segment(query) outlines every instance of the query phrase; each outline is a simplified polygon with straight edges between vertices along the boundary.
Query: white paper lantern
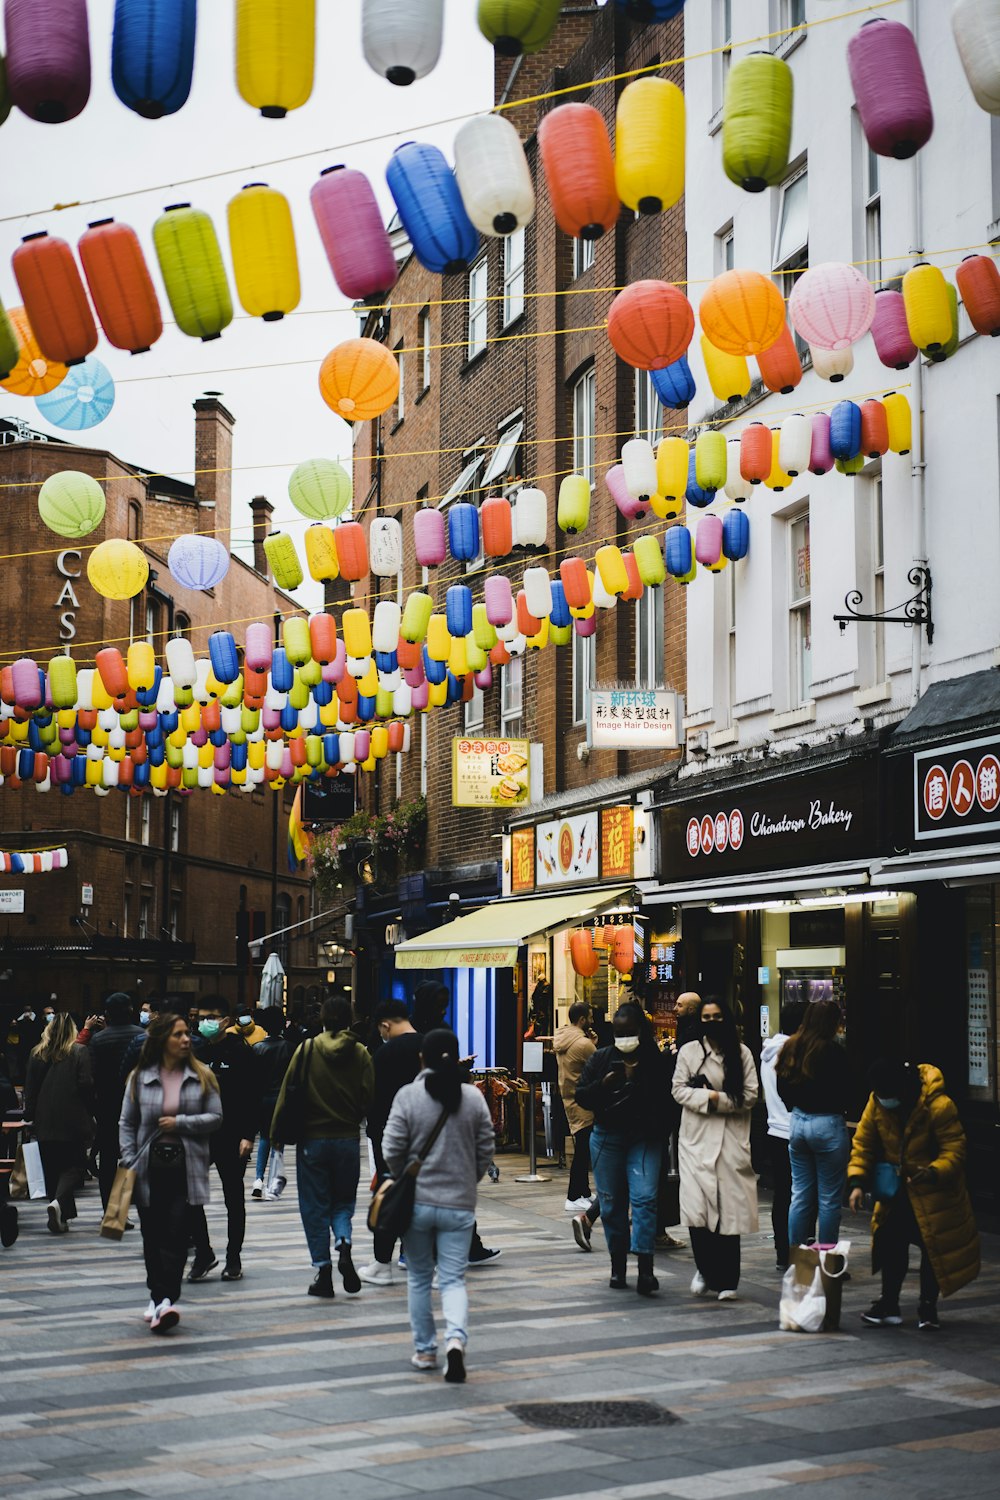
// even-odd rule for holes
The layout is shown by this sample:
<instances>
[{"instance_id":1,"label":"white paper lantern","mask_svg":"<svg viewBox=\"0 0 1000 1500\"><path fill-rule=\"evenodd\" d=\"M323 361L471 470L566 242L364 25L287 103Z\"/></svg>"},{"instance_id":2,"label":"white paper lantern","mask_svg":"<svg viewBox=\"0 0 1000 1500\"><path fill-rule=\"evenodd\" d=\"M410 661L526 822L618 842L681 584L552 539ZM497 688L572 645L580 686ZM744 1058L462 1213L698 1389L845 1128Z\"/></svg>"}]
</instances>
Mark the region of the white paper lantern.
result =
<instances>
[{"instance_id":1,"label":"white paper lantern","mask_svg":"<svg viewBox=\"0 0 1000 1500\"><path fill-rule=\"evenodd\" d=\"M442 42L444 0L362 0L362 46L365 58L371 68L397 86L406 86L430 73L439 59Z\"/></svg>"},{"instance_id":2,"label":"white paper lantern","mask_svg":"<svg viewBox=\"0 0 1000 1500\"><path fill-rule=\"evenodd\" d=\"M657 491L657 480L656 457L652 445L647 440L638 438L627 441L622 447L621 458L626 487L630 496L638 500L646 500Z\"/></svg>"},{"instance_id":3,"label":"white paper lantern","mask_svg":"<svg viewBox=\"0 0 1000 1500\"><path fill-rule=\"evenodd\" d=\"M528 223L534 216L535 200L530 171L519 135L514 126L500 114L474 116L462 126L454 139L455 175L467 213L475 227L487 236L508 235Z\"/></svg>"},{"instance_id":4,"label":"white paper lantern","mask_svg":"<svg viewBox=\"0 0 1000 1500\"><path fill-rule=\"evenodd\" d=\"M92 688L94 673L94 669L80 669L77 673L77 694L76 709L89 711L93 709Z\"/></svg>"},{"instance_id":5,"label":"white paper lantern","mask_svg":"<svg viewBox=\"0 0 1000 1500\"><path fill-rule=\"evenodd\" d=\"M176 711L176 704L174 694L174 686L172 678L169 674L164 674L161 679L156 701L156 712L166 714ZM78 684L80 675L78 672Z\"/></svg>"},{"instance_id":6,"label":"white paper lantern","mask_svg":"<svg viewBox=\"0 0 1000 1500\"><path fill-rule=\"evenodd\" d=\"M617 603L617 596L610 592L604 587L599 567L594 569L593 578L593 603L595 607L606 610L614 608Z\"/></svg>"},{"instance_id":7,"label":"white paper lantern","mask_svg":"<svg viewBox=\"0 0 1000 1500\"><path fill-rule=\"evenodd\" d=\"M405 682L401 682L393 692L393 714L399 718L405 718L412 713L412 688Z\"/></svg>"},{"instance_id":8,"label":"white paper lantern","mask_svg":"<svg viewBox=\"0 0 1000 1500\"><path fill-rule=\"evenodd\" d=\"M959 54L972 92L980 108L992 114L1000 114L1000 9L995 0L958 0L952 11L952 26Z\"/></svg>"},{"instance_id":9,"label":"white paper lantern","mask_svg":"<svg viewBox=\"0 0 1000 1500\"><path fill-rule=\"evenodd\" d=\"M544 567L526 568L523 579L525 599L529 612L537 619L545 619L551 614L552 604L552 595L551 582L547 571Z\"/></svg>"},{"instance_id":10,"label":"white paper lantern","mask_svg":"<svg viewBox=\"0 0 1000 1500\"><path fill-rule=\"evenodd\" d=\"M729 439L727 445L727 474L725 486L725 493L730 500L744 502L750 498L753 488L750 482L744 479L741 472L741 445L739 439Z\"/></svg>"},{"instance_id":11,"label":"white paper lantern","mask_svg":"<svg viewBox=\"0 0 1000 1500\"><path fill-rule=\"evenodd\" d=\"M812 443L812 420L803 414L793 414L785 418L781 425L779 445L779 465L782 470L793 477L803 473L808 469Z\"/></svg>"},{"instance_id":12,"label":"white paper lantern","mask_svg":"<svg viewBox=\"0 0 1000 1500\"><path fill-rule=\"evenodd\" d=\"M354 750L355 736L353 731L343 731L338 736L338 752L339 760L345 765L354 761L355 755Z\"/></svg>"},{"instance_id":13,"label":"white paper lantern","mask_svg":"<svg viewBox=\"0 0 1000 1500\"><path fill-rule=\"evenodd\" d=\"M547 526L547 500L544 492L537 488L525 487L518 492L514 509L514 528L516 544L520 546L536 546L541 547L545 545Z\"/></svg>"},{"instance_id":14,"label":"white paper lantern","mask_svg":"<svg viewBox=\"0 0 1000 1500\"><path fill-rule=\"evenodd\" d=\"M837 384L853 371L854 361L851 348L831 350L810 346L813 368L818 377Z\"/></svg>"},{"instance_id":15,"label":"white paper lantern","mask_svg":"<svg viewBox=\"0 0 1000 1500\"><path fill-rule=\"evenodd\" d=\"M372 521L369 532L368 543L370 565L372 573L377 576L394 577L400 572L402 564L402 534L400 522L393 518L382 517Z\"/></svg>"},{"instance_id":16,"label":"white paper lantern","mask_svg":"<svg viewBox=\"0 0 1000 1500\"><path fill-rule=\"evenodd\" d=\"M174 637L167 641L165 651L168 671L174 685L182 689L192 689L197 679L197 668L194 654L191 644L184 637Z\"/></svg>"},{"instance_id":17,"label":"white paper lantern","mask_svg":"<svg viewBox=\"0 0 1000 1500\"><path fill-rule=\"evenodd\" d=\"M395 652L398 646L401 617L401 607L396 601L382 600L376 604L373 616L372 631L372 644L375 651L383 653Z\"/></svg>"}]
</instances>

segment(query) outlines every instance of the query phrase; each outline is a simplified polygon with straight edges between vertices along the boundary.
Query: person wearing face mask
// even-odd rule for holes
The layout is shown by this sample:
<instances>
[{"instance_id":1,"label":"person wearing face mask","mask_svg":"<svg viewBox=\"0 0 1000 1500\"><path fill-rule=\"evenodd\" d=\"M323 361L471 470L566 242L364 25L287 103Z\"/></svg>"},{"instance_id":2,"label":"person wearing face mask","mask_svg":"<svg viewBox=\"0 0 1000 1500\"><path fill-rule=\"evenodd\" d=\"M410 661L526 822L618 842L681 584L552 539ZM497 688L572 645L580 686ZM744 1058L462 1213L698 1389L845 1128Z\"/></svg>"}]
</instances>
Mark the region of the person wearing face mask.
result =
<instances>
[{"instance_id":1,"label":"person wearing face mask","mask_svg":"<svg viewBox=\"0 0 1000 1500\"><path fill-rule=\"evenodd\" d=\"M943 1076L937 1066L881 1060L874 1063L869 1076L872 1091L856 1130L847 1171L852 1211L861 1209L865 1185L873 1188L876 1200L872 1220L872 1269L881 1272L881 1295L861 1319L871 1326L898 1326L902 1322L899 1299L912 1244L920 1249L918 1329L935 1332L940 1326L936 1303L974 1280L980 1271L979 1239L965 1182L966 1139L955 1104L946 1094Z\"/></svg>"},{"instance_id":2,"label":"person wearing face mask","mask_svg":"<svg viewBox=\"0 0 1000 1500\"><path fill-rule=\"evenodd\" d=\"M124 1090L124 1081L121 1076L124 1057L136 1039L141 1043L145 1036L145 1029L132 1023L132 1003L128 994L117 992L109 996L103 1007L107 1025L92 1037L89 1049L93 1079L97 1128L98 1180L102 1203L106 1209L119 1158L118 1124Z\"/></svg>"},{"instance_id":3,"label":"person wearing face mask","mask_svg":"<svg viewBox=\"0 0 1000 1500\"><path fill-rule=\"evenodd\" d=\"M586 1061L575 1091L575 1103L595 1116L590 1139L591 1162L611 1265L610 1288L625 1289L629 1246L638 1259L637 1294L651 1297L659 1289L654 1267L657 1197L662 1146L668 1126L668 1063L658 1049L647 1017L639 1005L629 1000L620 1005L613 1019L613 1045L597 1049Z\"/></svg>"},{"instance_id":4,"label":"person wearing face mask","mask_svg":"<svg viewBox=\"0 0 1000 1500\"><path fill-rule=\"evenodd\" d=\"M735 1300L740 1274L740 1236L758 1229L757 1184L750 1155L750 1116L758 1095L758 1078L750 1050L740 1042L734 1018L722 1003L707 997L700 1007L701 1037L682 1046L677 1057L672 1086L673 1096L682 1109L679 1143L680 1198L681 1220L688 1228L697 1269L690 1290L699 1297L714 1291L719 1301Z\"/></svg>"},{"instance_id":5,"label":"person wearing face mask","mask_svg":"<svg viewBox=\"0 0 1000 1500\"><path fill-rule=\"evenodd\" d=\"M139 1014L139 1025L143 1028L148 1027L151 1019L151 1011L148 1002L143 1002Z\"/></svg>"},{"instance_id":6,"label":"person wearing face mask","mask_svg":"<svg viewBox=\"0 0 1000 1500\"><path fill-rule=\"evenodd\" d=\"M227 1029L228 1034L241 1036L252 1047L265 1040L268 1036L268 1032L260 1025L256 1021L248 1006L237 1015L235 1024Z\"/></svg>"}]
</instances>

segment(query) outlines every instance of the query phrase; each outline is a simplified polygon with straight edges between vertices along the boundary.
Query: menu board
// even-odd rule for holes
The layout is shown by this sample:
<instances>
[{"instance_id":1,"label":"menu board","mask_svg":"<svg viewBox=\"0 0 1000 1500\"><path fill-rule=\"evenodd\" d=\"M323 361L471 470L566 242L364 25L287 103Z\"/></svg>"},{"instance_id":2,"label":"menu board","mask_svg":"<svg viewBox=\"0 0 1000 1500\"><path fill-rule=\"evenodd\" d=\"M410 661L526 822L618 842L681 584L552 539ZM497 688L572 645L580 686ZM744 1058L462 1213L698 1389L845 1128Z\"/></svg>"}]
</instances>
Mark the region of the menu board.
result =
<instances>
[{"instance_id":1,"label":"menu board","mask_svg":"<svg viewBox=\"0 0 1000 1500\"><path fill-rule=\"evenodd\" d=\"M453 806L508 808L527 803L529 799L529 742L525 740L458 737L452 741Z\"/></svg>"},{"instance_id":2,"label":"menu board","mask_svg":"<svg viewBox=\"0 0 1000 1500\"><path fill-rule=\"evenodd\" d=\"M990 1083L989 1048L989 1018L990 996L989 971L985 969L968 969L968 1083L970 1087L988 1088Z\"/></svg>"}]
</instances>

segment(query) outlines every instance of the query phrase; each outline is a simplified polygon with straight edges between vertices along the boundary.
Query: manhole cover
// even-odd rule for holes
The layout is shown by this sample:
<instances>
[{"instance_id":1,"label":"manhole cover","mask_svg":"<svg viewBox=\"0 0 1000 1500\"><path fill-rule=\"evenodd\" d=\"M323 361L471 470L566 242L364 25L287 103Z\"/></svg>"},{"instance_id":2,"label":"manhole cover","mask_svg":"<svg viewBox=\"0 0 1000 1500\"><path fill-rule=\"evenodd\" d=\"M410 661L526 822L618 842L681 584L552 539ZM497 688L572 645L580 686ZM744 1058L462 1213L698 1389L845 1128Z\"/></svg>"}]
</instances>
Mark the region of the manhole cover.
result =
<instances>
[{"instance_id":1,"label":"manhole cover","mask_svg":"<svg viewBox=\"0 0 1000 1500\"><path fill-rule=\"evenodd\" d=\"M555 1429L599 1429L660 1426L672 1424L678 1420L671 1412L655 1403L635 1400L521 1403L509 1406L508 1410L521 1420L536 1427Z\"/></svg>"}]
</instances>

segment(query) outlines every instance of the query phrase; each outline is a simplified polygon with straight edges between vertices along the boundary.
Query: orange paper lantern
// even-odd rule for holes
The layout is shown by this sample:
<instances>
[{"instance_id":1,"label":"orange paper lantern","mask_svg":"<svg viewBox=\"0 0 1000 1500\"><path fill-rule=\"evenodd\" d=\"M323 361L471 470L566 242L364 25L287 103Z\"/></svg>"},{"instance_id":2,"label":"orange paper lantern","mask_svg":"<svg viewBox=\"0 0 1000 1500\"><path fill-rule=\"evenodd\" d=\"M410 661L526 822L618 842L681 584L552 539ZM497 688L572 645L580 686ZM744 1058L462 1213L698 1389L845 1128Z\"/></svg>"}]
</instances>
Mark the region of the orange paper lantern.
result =
<instances>
[{"instance_id":1,"label":"orange paper lantern","mask_svg":"<svg viewBox=\"0 0 1000 1500\"><path fill-rule=\"evenodd\" d=\"M634 966L634 927L630 924L615 927L609 949L609 963L620 974L630 974Z\"/></svg>"},{"instance_id":2,"label":"orange paper lantern","mask_svg":"<svg viewBox=\"0 0 1000 1500\"><path fill-rule=\"evenodd\" d=\"M356 582L365 577L369 571L368 550L364 531L359 522L347 522L337 527L334 534L341 576L347 581Z\"/></svg>"},{"instance_id":3,"label":"orange paper lantern","mask_svg":"<svg viewBox=\"0 0 1000 1500\"><path fill-rule=\"evenodd\" d=\"M772 466L772 440L769 428L761 422L750 423L743 431L740 440L740 471L743 479L755 485L765 481L770 474Z\"/></svg>"},{"instance_id":4,"label":"orange paper lantern","mask_svg":"<svg viewBox=\"0 0 1000 1500\"><path fill-rule=\"evenodd\" d=\"M694 330L694 314L688 299L675 287L663 281L642 280L629 284L613 299L608 316L608 336L616 352L626 363L643 370L663 369L672 364L684 354L690 344Z\"/></svg>"},{"instance_id":5,"label":"orange paper lantern","mask_svg":"<svg viewBox=\"0 0 1000 1500\"><path fill-rule=\"evenodd\" d=\"M1000 272L994 259L984 255L971 255L962 260L956 271L956 281L959 293L972 323L979 334L996 337L1000 334Z\"/></svg>"},{"instance_id":6,"label":"orange paper lantern","mask_svg":"<svg viewBox=\"0 0 1000 1500\"><path fill-rule=\"evenodd\" d=\"M885 409L881 401L870 399L861 404L861 450L869 459L884 455L889 449L888 421Z\"/></svg>"},{"instance_id":7,"label":"orange paper lantern","mask_svg":"<svg viewBox=\"0 0 1000 1500\"><path fill-rule=\"evenodd\" d=\"M331 409L347 421L363 421L379 416L396 401L399 390L399 368L393 353L379 342L370 338L357 338L342 342L327 355L321 366L319 381L322 398Z\"/></svg>"},{"instance_id":8,"label":"orange paper lantern","mask_svg":"<svg viewBox=\"0 0 1000 1500\"><path fill-rule=\"evenodd\" d=\"M16 395L27 397L35 397L48 393L60 385L68 373L68 367L63 363L48 359L42 352L34 335L26 311L22 306L8 309L8 315L19 341L20 353L17 363L9 375L0 382L3 388Z\"/></svg>"},{"instance_id":9,"label":"orange paper lantern","mask_svg":"<svg viewBox=\"0 0 1000 1500\"><path fill-rule=\"evenodd\" d=\"M587 978L593 977L597 972L600 964L600 957L594 948L592 931L588 928L574 929L570 935L570 957L575 972L582 977Z\"/></svg>"},{"instance_id":10,"label":"orange paper lantern","mask_svg":"<svg viewBox=\"0 0 1000 1500\"><path fill-rule=\"evenodd\" d=\"M615 226L620 210L611 145L603 117L594 106L578 103L559 105L544 116L537 132L543 168L556 221L561 230L571 236L593 241Z\"/></svg>"},{"instance_id":11,"label":"orange paper lantern","mask_svg":"<svg viewBox=\"0 0 1000 1500\"><path fill-rule=\"evenodd\" d=\"M777 340L769 349L761 351L756 358L763 382L771 392L786 394L791 393L801 381L803 373L800 357L789 326L785 321Z\"/></svg>"},{"instance_id":12,"label":"orange paper lantern","mask_svg":"<svg viewBox=\"0 0 1000 1500\"><path fill-rule=\"evenodd\" d=\"M97 330L80 274L71 249L66 241L42 231L26 236L12 256L12 265L27 315L40 348L48 358L70 365L81 363L97 345Z\"/></svg>"},{"instance_id":13,"label":"orange paper lantern","mask_svg":"<svg viewBox=\"0 0 1000 1500\"><path fill-rule=\"evenodd\" d=\"M480 512L480 521L484 555L490 557L501 557L509 554L513 544L512 516L510 503L507 499L499 497L490 497L482 504Z\"/></svg>"},{"instance_id":14,"label":"orange paper lantern","mask_svg":"<svg viewBox=\"0 0 1000 1500\"><path fill-rule=\"evenodd\" d=\"M715 347L732 354L756 356L769 349L777 342L786 326L784 301L778 289L770 278L757 271L734 269L723 273L712 281L702 297L699 309L702 328L706 336Z\"/></svg>"},{"instance_id":15,"label":"orange paper lantern","mask_svg":"<svg viewBox=\"0 0 1000 1500\"><path fill-rule=\"evenodd\" d=\"M162 334L162 317L155 289L138 237L132 228L109 218L92 222L79 240L78 249L93 302L106 337L110 343L133 354L147 352Z\"/></svg>"}]
</instances>

